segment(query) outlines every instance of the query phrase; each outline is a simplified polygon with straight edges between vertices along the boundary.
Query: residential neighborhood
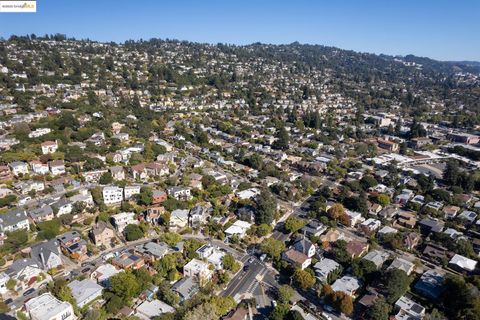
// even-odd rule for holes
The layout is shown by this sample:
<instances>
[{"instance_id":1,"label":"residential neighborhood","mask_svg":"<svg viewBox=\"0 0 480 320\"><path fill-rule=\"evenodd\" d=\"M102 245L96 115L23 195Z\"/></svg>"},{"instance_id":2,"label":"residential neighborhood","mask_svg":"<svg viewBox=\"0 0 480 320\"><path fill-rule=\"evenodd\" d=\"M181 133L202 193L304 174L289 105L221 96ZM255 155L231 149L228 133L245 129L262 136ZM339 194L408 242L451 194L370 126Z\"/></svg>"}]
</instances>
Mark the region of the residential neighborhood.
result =
<instances>
[{"instance_id":1,"label":"residential neighborhood","mask_svg":"<svg viewBox=\"0 0 480 320\"><path fill-rule=\"evenodd\" d=\"M357 53L328 47L256 44L245 46L214 45L167 40L129 41L122 44L71 39L60 34L41 36L13 36L0 42L0 275L1 313L17 319L47 320L54 319L187 319L478 319L480 312L480 163L479 70L463 65L416 63L398 58ZM440 77L448 77L449 87L439 84ZM352 59L362 67L351 68Z\"/></svg>"}]
</instances>

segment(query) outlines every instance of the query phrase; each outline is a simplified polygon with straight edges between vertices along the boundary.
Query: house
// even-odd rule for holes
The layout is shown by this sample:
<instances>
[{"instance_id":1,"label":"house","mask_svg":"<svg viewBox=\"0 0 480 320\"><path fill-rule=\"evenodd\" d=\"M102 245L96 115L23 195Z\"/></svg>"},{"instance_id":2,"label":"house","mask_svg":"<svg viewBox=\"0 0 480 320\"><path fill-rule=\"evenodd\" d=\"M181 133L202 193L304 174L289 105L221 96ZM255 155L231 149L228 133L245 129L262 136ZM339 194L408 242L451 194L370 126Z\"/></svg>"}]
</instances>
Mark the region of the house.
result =
<instances>
[{"instance_id":1,"label":"house","mask_svg":"<svg viewBox=\"0 0 480 320\"><path fill-rule=\"evenodd\" d=\"M158 190L153 190L152 195L152 204L154 205L159 204L166 200L167 200L168 197L166 192Z\"/></svg>"},{"instance_id":2,"label":"house","mask_svg":"<svg viewBox=\"0 0 480 320\"><path fill-rule=\"evenodd\" d=\"M378 231L377 236L377 237L381 239L382 238L386 235L389 234L393 234L398 233L398 230L389 226L384 226Z\"/></svg>"},{"instance_id":3,"label":"house","mask_svg":"<svg viewBox=\"0 0 480 320\"><path fill-rule=\"evenodd\" d=\"M69 231L56 238L59 242L62 252L66 255L74 259L83 260L87 258L87 245L86 241L82 239L80 234L76 231Z\"/></svg>"},{"instance_id":4,"label":"house","mask_svg":"<svg viewBox=\"0 0 480 320\"><path fill-rule=\"evenodd\" d=\"M69 283L68 286L71 290L72 295L75 300L78 307L81 308L85 306L101 296L102 294L103 287L99 285L91 279L85 279L80 281L76 280Z\"/></svg>"},{"instance_id":5,"label":"house","mask_svg":"<svg viewBox=\"0 0 480 320\"><path fill-rule=\"evenodd\" d=\"M112 261L112 265L113 265L121 269L128 270L136 270L141 268L145 265L145 261L144 258L136 254L134 254L127 252L125 252L117 257L115 257Z\"/></svg>"},{"instance_id":6,"label":"house","mask_svg":"<svg viewBox=\"0 0 480 320\"><path fill-rule=\"evenodd\" d=\"M55 268L59 268L63 266L63 262L61 256L61 252L58 241L55 239L51 239L53 240L46 241L36 244L31 247L31 251L30 255L32 259L38 261L38 265L44 270L47 271Z\"/></svg>"},{"instance_id":7,"label":"house","mask_svg":"<svg viewBox=\"0 0 480 320\"><path fill-rule=\"evenodd\" d=\"M163 243L158 243L150 241L142 245L139 245L134 248L134 252L140 255L143 255L146 261L152 263L158 260L159 260L169 253L173 251L167 244Z\"/></svg>"},{"instance_id":8,"label":"house","mask_svg":"<svg viewBox=\"0 0 480 320\"><path fill-rule=\"evenodd\" d=\"M66 214L70 214L72 212L73 208L72 202L69 200L65 198L63 198L58 201L52 204L52 207L57 217L59 217Z\"/></svg>"},{"instance_id":9,"label":"house","mask_svg":"<svg viewBox=\"0 0 480 320\"><path fill-rule=\"evenodd\" d=\"M160 316L165 313L171 313L175 312L175 309L167 304L157 299L154 299L150 301L147 300L143 302L137 307L134 315L142 320L149 320Z\"/></svg>"},{"instance_id":10,"label":"house","mask_svg":"<svg viewBox=\"0 0 480 320\"><path fill-rule=\"evenodd\" d=\"M310 220L307 225L306 225L300 230L308 236L311 237L313 236L318 237L324 233L326 230L327 232L328 227L323 224L319 221L314 219L315 220Z\"/></svg>"},{"instance_id":11,"label":"house","mask_svg":"<svg viewBox=\"0 0 480 320\"><path fill-rule=\"evenodd\" d=\"M370 235L380 228L381 224L382 223L378 220L371 218L368 219L360 224L360 227L363 232L367 235Z\"/></svg>"},{"instance_id":12,"label":"house","mask_svg":"<svg viewBox=\"0 0 480 320\"><path fill-rule=\"evenodd\" d=\"M343 276L343 277L337 280L333 283L331 287L333 291L337 292L339 291L344 292L353 297L358 289L361 287L360 281L354 277L350 276Z\"/></svg>"},{"instance_id":13,"label":"house","mask_svg":"<svg viewBox=\"0 0 480 320\"><path fill-rule=\"evenodd\" d=\"M453 268L457 270L462 271L472 272L476 269L477 261L468 258L458 254L455 254L451 259L448 264Z\"/></svg>"},{"instance_id":14,"label":"house","mask_svg":"<svg viewBox=\"0 0 480 320\"><path fill-rule=\"evenodd\" d=\"M170 196L178 200L190 200L192 196L191 197L191 192L190 188L182 187L169 187L168 189L167 187L167 192L168 196Z\"/></svg>"},{"instance_id":15,"label":"house","mask_svg":"<svg viewBox=\"0 0 480 320\"><path fill-rule=\"evenodd\" d=\"M95 281L100 285L104 287L108 287L109 286L109 282L108 282L111 277L119 273L124 271L123 269L119 269L109 263L106 263L101 265L95 270L91 273L90 278L91 279Z\"/></svg>"},{"instance_id":16,"label":"house","mask_svg":"<svg viewBox=\"0 0 480 320\"><path fill-rule=\"evenodd\" d=\"M294 266L299 268L303 270L304 269L308 267L311 263L311 258L302 252L296 250L292 248L291 248L282 253L282 259L286 261Z\"/></svg>"},{"instance_id":17,"label":"house","mask_svg":"<svg viewBox=\"0 0 480 320\"><path fill-rule=\"evenodd\" d=\"M393 152L395 152L399 150L399 144L393 141L391 141L383 139L377 139L378 146L383 149Z\"/></svg>"},{"instance_id":18,"label":"house","mask_svg":"<svg viewBox=\"0 0 480 320\"><path fill-rule=\"evenodd\" d=\"M104 203L107 205L112 205L121 203L123 200L123 192L122 188L115 186L107 186L103 188L102 192Z\"/></svg>"},{"instance_id":19,"label":"house","mask_svg":"<svg viewBox=\"0 0 480 320\"><path fill-rule=\"evenodd\" d=\"M170 216L169 227L174 230L183 229L181 228L187 227L188 223L189 214L189 210L185 209L177 209L173 211L172 211Z\"/></svg>"},{"instance_id":20,"label":"house","mask_svg":"<svg viewBox=\"0 0 480 320\"><path fill-rule=\"evenodd\" d=\"M34 173L40 175L46 175L50 172L48 164L45 164L40 161L36 160L31 160L30 163L31 168Z\"/></svg>"},{"instance_id":21,"label":"house","mask_svg":"<svg viewBox=\"0 0 480 320\"><path fill-rule=\"evenodd\" d=\"M136 218L135 213L131 212L122 212L111 216L111 219L114 226L118 232L122 233L127 225L132 224L138 224L139 222Z\"/></svg>"},{"instance_id":22,"label":"house","mask_svg":"<svg viewBox=\"0 0 480 320\"><path fill-rule=\"evenodd\" d=\"M11 279L16 280L16 285L15 290L19 291L32 286L35 282L36 283L39 276L43 271L37 260L28 258L16 260L6 269L5 274Z\"/></svg>"},{"instance_id":23,"label":"house","mask_svg":"<svg viewBox=\"0 0 480 320\"><path fill-rule=\"evenodd\" d=\"M401 210L397 211L397 215L395 223L400 226L402 226L406 228L413 229L415 226L417 222L416 214L413 212Z\"/></svg>"},{"instance_id":24,"label":"house","mask_svg":"<svg viewBox=\"0 0 480 320\"><path fill-rule=\"evenodd\" d=\"M29 173L29 171L28 165L26 162L20 161L13 161L15 162L9 163L9 167L10 167L12 172L14 176L25 175Z\"/></svg>"},{"instance_id":25,"label":"house","mask_svg":"<svg viewBox=\"0 0 480 320\"><path fill-rule=\"evenodd\" d=\"M445 272L438 270L427 270L419 279L414 286L415 291L419 292L423 296L430 299L438 299L443 291L443 287L445 279Z\"/></svg>"},{"instance_id":26,"label":"house","mask_svg":"<svg viewBox=\"0 0 480 320\"><path fill-rule=\"evenodd\" d=\"M49 292L47 292L39 296L32 298L25 302L25 309L29 316L31 320L76 320L77 318L74 313L73 307L70 303L65 301L61 301L56 298Z\"/></svg>"},{"instance_id":27,"label":"house","mask_svg":"<svg viewBox=\"0 0 480 320\"><path fill-rule=\"evenodd\" d=\"M293 244L293 248L297 251L301 252L306 255L310 258L314 256L316 252L316 250L315 246L311 241L304 237L302 237L302 238L298 240Z\"/></svg>"},{"instance_id":28,"label":"house","mask_svg":"<svg viewBox=\"0 0 480 320\"><path fill-rule=\"evenodd\" d=\"M108 247L112 241L116 237L114 231L106 222L99 220L92 228L90 232L90 237L95 245L98 246L103 246Z\"/></svg>"},{"instance_id":29,"label":"house","mask_svg":"<svg viewBox=\"0 0 480 320\"><path fill-rule=\"evenodd\" d=\"M415 265L411 262L402 258L398 257L397 256L388 268L389 269L398 269L403 271L408 275L410 275L413 271L415 267Z\"/></svg>"},{"instance_id":30,"label":"house","mask_svg":"<svg viewBox=\"0 0 480 320\"><path fill-rule=\"evenodd\" d=\"M203 206L199 205L197 205L190 210L189 215L189 221L190 225L199 225L205 223L207 219L209 209Z\"/></svg>"},{"instance_id":31,"label":"house","mask_svg":"<svg viewBox=\"0 0 480 320\"><path fill-rule=\"evenodd\" d=\"M419 149L427 145L432 143L432 141L430 138L424 137L417 137L419 138L414 138L410 139L409 144L411 148L415 149Z\"/></svg>"},{"instance_id":32,"label":"house","mask_svg":"<svg viewBox=\"0 0 480 320\"><path fill-rule=\"evenodd\" d=\"M344 240L345 238L344 234L339 231L338 229L331 229L325 234L320 236L320 241L322 241L324 243L331 243L335 242L339 240Z\"/></svg>"},{"instance_id":33,"label":"house","mask_svg":"<svg viewBox=\"0 0 480 320\"><path fill-rule=\"evenodd\" d=\"M387 252L378 250L373 250L369 252L362 258L369 261L370 261L375 265L377 269L380 269L385 262L389 258L389 254Z\"/></svg>"},{"instance_id":34,"label":"house","mask_svg":"<svg viewBox=\"0 0 480 320\"><path fill-rule=\"evenodd\" d=\"M7 283L10 279L10 277L4 272L0 272L0 295L3 295L7 293L8 292Z\"/></svg>"},{"instance_id":35,"label":"house","mask_svg":"<svg viewBox=\"0 0 480 320\"><path fill-rule=\"evenodd\" d=\"M252 225L253 224L244 221L238 220L225 230L225 234L227 238L229 238L235 235L240 239L244 237Z\"/></svg>"},{"instance_id":36,"label":"house","mask_svg":"<svg viewBox=\"0 0 480 320\"><path fill-rule=\"evenodd\" d=\"M30 226L27 215L25 211L21 209L14 209L0 216L0 231L5 232L10 232L22 229L28 230Z\"/></svg>"},{"instance_id":37,"label":"house","mask_svg":"<svg viewBox=\"0 0 480 320\"><path fill-rule=\"evenodd\" d=\"M233 310L232 310L225 316L220 319L225 320L251 320L253 319L250 313L251 313L249 309L247 307L239 306L238 307Z\"/></svg>"},{"instance_id":38,"label":"house","mask_svg":"<svg viewBox=\"0 0 480 320\"><path fill-rule=\"evenodd\" d=\"M48 154L53 153L57 151L58 147L57 141L46 141L42 143L41 142L41 146L42 154Z\"/></svg>"},{"instance_id":39,"label":"house","mask_svg":"<svg viewBox=\"0 0 480 320\"><path fill-rule=\"evenodd\" d=\"M197 282L191 277L184 277L178 281L172 286L171 290L179 295L181 302L185 301L189 299L200 290Z\"/></svg>"},{"instance_id":40,"label":"house","mask_svg":"<svg viewBox=\"0 0 480 320\"><path fill-rule=\"evenodd\" d=\"M414 192L412 190L408 189L403 189L400 194L395 197L395 203L402 205L406 205L414 196Z\"/></svg>"},{"instance_id":41,"label":"house","mask_svg":"<svg viewBox=\"0 0 480 320\"><path fill-rule=\"evenodd\" d=\"M423 219L419 222L421 234L427 235L431 233L431 232L435 233L439 233L443 231L445 223L441 220L430 218L427 218Z\"/></svg>"},{"instance_id":42,"label":"house","mask_svg":"<svg viewBox=\"0 0 480 320\"><path fill-rule=\"evenodd\" d=\"M191 261L186 264L183 268L183 273L184 277L192 277L196 279L201 283L199 284L203 284L211 280L212 276L213 276L213 272L210 268L208 263L202 261L197 259L192 259Z\"/></svg>"},{"instance_id":43,"label":"house","mask_svg":"<svg viewBox=\"0 0 480 320\"><path fill-rule=\"evenodd\" d=\"M347 226L352 227L353 227L364 220L364 219L361 214L361 213L349 210L346 210L345 212L347 222L348 220Z\"/></svg>"},{"instance_id":44,"label":"house","mask_svg":"<svg viewBox=\"0 0 480 320\"><path fill-rule=\"evenodd\" d=\"M465 221L469 223L473 223L476 219L477 218L477 214L475 212L466 210L457 216L457 218Z\"/></svg>"},{"instance_id":45,"label":"house","mask_svg":"<svg viewBox=\"0 0 480 320\"><path fill-rule=\"evenodd\" d=\"M456 217L460 210L460 207L452 205L448 205L443 208L443 212L445 216L446 219L452 219Z\"/></svg>"},{"instance_id":46,"label":"house","mask_svg":"<svg viewBox=\"0 0 480 320\"><path fill-rule=\"evenodd\" d=\"M317 279L319 279L322 283L326 283L330 281L328 281L328 276L333 272L342 268L341 267L336 261L326 258L324 258L319 261L313 266Z\"/></svg>"},{"instance_id":47,"label":"house","mask_svg":"<svg viewBox=\"0 0 480 320\"><path fill-rule=\"evenodd\" d=\"M418 233L414 232L409 232L404 238L404 243L405 247L409 250L413 250L414 249L418 246L421 241L422 238L421 237Z\"/></svg>"},{"instance_id":48,"label":"house","mask_svg":"<svg viewBox=\"0 0 480 320\"><path fill-rule=\"evenodd\" d=\"M425 315L425 308L405 296L403 296L397 300L394 306L397 313L394 318L398 320L423 319Z\"/></svg>"},{"instance_id":49,"label":"house","mask_svg":"<svg viewBox=\"0 0 480 320\"><path fill-rule=\"evenodd\" d=\"M131 199L134 195L140 194L141 190L141 186L137 186L135 185L133 186L125 186L123 191L124 199L127 200Z\"/></svg>"},{"instance_id":50,"label":"house","mask_svg":"<svg viewBox=\"0 0 480 320\"><path fill-rule=\"evenodd\" d=\"M426 258L437 262L440 261L450 260L454 255L455 254L451 252L447 249L441 246L431 243L426 245L422 253L422 255Z\"/></svg>"},{"instance_id":51,"label":"house","mask_svg":"<svg viewBox=\"0 0 480 320\"><path fill-rule=\"evenodd\" d=\"M9 166L5 166L3 165L1 166L0 167L0 182L3 183L13 179L12 173L11 172Z\"/></svg>"},{"instance_id":52,"label":"house","mask_svg":"<svg viewBox=\"0 0 480 320\"><path fill-rule=\"evenodd\" d=\"M125 180L125 172L122 166L114 166L114 167L110 167L109 170L112 176L113 180L120 181Z\"/></svg>"},{"instance_id":53,"label":"house","mask_svg":"<svg viewBox=\"0 0 480 320\"><path fill-rule=\"evenodd\" d=\"M53 175L61 175L66 173L65 165L63 160L51 160L53 161L49 161L49 167L52 174Z\"/></svg>"},{"instance_id":54,"label":"house","mask_svg":"<svg viewBox=\"0 0 480 320\"><path fill-rule=\"evenodd\" d=\"M145 221L155 225L158 225L161 221L160 222L161 217L165 212L165 208L162 206L158 207L154 207L148 208L145 214Z\"/></svg>"},{"instance_id":55,"label":"house","mask_svg":"<svg viewBox=\"0 0 480 320\"><path fill-rule=\"evenodd\" d=\"M348 242L346 246L346 250L352 258L356 258L360 257L366 253L367 253L369 248L369 244L356 240L352 240Z\"/></svg>"},{"instance_id":56,"label":"house","mask_svg":"<svg viewBox=\"0 0 480 320\"><path fill-rule=\"evenodd\" d=\"M28 212L28 216L32 219L34 223L36 223L53 220L52 219L54 218L54 213L52 207L49 205L45 205L41 207L33 209Z\"/></svg>"}]
</instances>

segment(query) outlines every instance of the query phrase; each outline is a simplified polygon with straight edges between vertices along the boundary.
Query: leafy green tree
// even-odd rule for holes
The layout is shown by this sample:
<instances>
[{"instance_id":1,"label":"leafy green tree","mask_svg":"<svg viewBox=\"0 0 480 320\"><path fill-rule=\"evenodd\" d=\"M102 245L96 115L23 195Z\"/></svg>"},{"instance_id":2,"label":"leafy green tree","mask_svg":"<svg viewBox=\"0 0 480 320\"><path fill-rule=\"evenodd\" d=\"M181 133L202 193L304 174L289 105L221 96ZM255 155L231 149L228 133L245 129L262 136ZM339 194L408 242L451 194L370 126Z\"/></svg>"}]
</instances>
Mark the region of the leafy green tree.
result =
<instances>
[{"instance_id":1,"label":"leafy green tree","mask_svg":"<svg viewBox=\"0 0 480 320\"><path fill-rule=\"evenodd\" d=\"M217 314L221 316L225 315L226 314L236 306L236 303L233 297L212 296L209 301L214 307Z\"/></svg>"},{"instance_id":2,"label":"leafy green tree","mask_svg":"<svg viewBox=\"0 0 480 320\"><path fill-rule=\"evenodd\" d=\"M303 219L298 218L294 217L290 217L286 220L285 224L285 228L288 232L292 233L296 233L298 231L306 225L306 221Z\"/></svg>"},{"instance_id":3,"label":"leafy green tree","mask_svg":"<svg viewBox=\"0 0 480 320\"><path fill-rule=\"evenodd\" d=\"M130 271L126 271L117 274L113 276L109 279L110 289L115 295L126 301L130 299L140 293L141 288L134 274Z\"/></svg>"},{"instance_id":4,"label":"leafy green tree","mask_svg":"<svg viewBox=\"0 0 480 320\"><path fill-rule=\"evenodd\" d=\"M336 221L337 220L344 215L345 215L345 209L341 203L335 203L329 208L327 212L330 218L331 218Z\"/></svg>"},{"instance_id":5,"label":"leafy green tree","mask_svg":"<svg viewBox=\"0 0 480 320\"><path fill-rule=\"evenodd\" d=\"M139 205L143 205L147 206L152 204L153 198L153 192L151 188L149 187L142 187L138 196L138 198L137 202Z\"/></svg>"},{"instance_id":6,"label":"leafy green tree","mask_svg":"<svg viewBox=\"0 0 480 320\"><path fill-rule=\"evenodd\" d=\"M277 203L275 198L270 191L266 190L262 190L260 194L256 200L256 214L255 216L257 224L266 224L270 225L273 221L276 213Z\"/></svg>"},{"instance_id":7,"label":"leafy green tree","mask_svg":"<svg viewBox=\"0 0 480 320\"><path fill-rule=\"evenodd\" d=\"M390 204L390 197L385 194L379 194L378 196L377 194L376 201L377 203L384 207Z\"/></svg>"},{"instance_id":8,"label":"leafy green tree","mask_svg":"<svg viewBox=\"0 0 480 320\"><path fill-rule=\"evenodd\" d=\"M340 291L333 293L333 295L332 300L334 305L338 311L346 315L348 315L352 314L353 310L353 304L352 299L350 295L344 292Z\"/></svg>"},{"instance_id":9,"label":"leafy green tree","mask_svg":"<svg viewBox=\"0 0 480 320\"><path fill-rule=\"evenodd\" d=\"M410 285L411 280L408 276L403 270L395 269L391 269L386 272L383 278L383 283L385 284L386 294L386 298L389 303L393 303L406 293Z\"/></svg>"},{"instance_id":10,"label":"leafy green tree","mask_svg":"<svg viewBox=\"0 0 480 320\"><path fill-rule=\"evenodd\" d=\"M366 320L381 320L388 319L389 315L391 311L391 305L388 304L383 297L379 297L371 307L367 309L367 311L365 315Z\"/></svg>"},{"instance_id":11,"label":"leafy green tree","mask_svg":"<svg viewBox=\"0 0 480 320\"><path fill-rule=\"evenodd\" d=\"M127 241L134 241L139 239L143 237L145 235L144 234L141 228L137 225L133 224L130 224L126 226L124 231Z\"/></svg>"},{"instance_id":12,"label":"leafy green tree","mask_svg":"<svg viewBox=\"0 0 480 320\"><path fill-rule=\"evenodd\" d=\"M106 172L100 177L99 182L100 184L104 185L111 184L113 182L113 178L111 173L110 172Z\"/></svg>"},{"instance_id":13,"label":"leafy green tree","mask_svg":"<svg viewBox=\"0 0 480 320\"><path fill-rule=\"evenodd\" d=\"M278 304L274 309L272 313L269 315L268 319L271 320L284 320L289 312L290 308L291 307L287 304Z\"/></svg>"},{"instance_id":14,"label":"leafy green tree","mask_svg":"<svg viewBox=\"0 0 480 320\"><path fill-rule=\"evenodd\" d=\"M304 290L311 288L315 285L316 280L314 275L306 270L296 269L293 275L293 282L299 287Z\"/></svg>"},{"instance_id":15,"label":"leafy green tree","mask_svg":"<svg viewBox=\"0 0 480 320\"><path fill-rule=\"evenodd\" d=\"M285 245L283 241L277 240L273 238L268 238L260 244L260 249L261 251L269 256L274 259L279 259L281 254L285 249Z\"/></svg>"},{"instance_id":16,"label":"leafy green tree","mask_svg":"<svg viewBox=\"0 0 480 320\"><path fill-rule=\"evenodd\" d=\"M239 266L238 262L235 259L232 254L226 254L222 259L222 264L224 269L230 271L238 270Z\"/></svg>"},{"instance_id":17,"label":"leafy green tree","mask_svg":"<svg viewBox=\"0 0 480 320\"><path fill-rule=\"evenodd\" d=\"M211 303L204 303L197 306L193 309L187 312L183 320L200 320L198 319L207 320L218 320L220 316L217 312L217 308Z\"/></svg>"},{"instance_id":18,"label":"leafy green tree","mask_svg":"<svg viewBox=\"0 0 480 320\"><path fill-rule=\"evenodd\" d=\"M282 285L278 290L278 298L281 303L289 303L291 299L294 295L295 291L294 290L291 286L287 285Z\"/></svg>"},{"instance_id":19,"label":"leafy green tree","mask_svg":"<svg viewBox=\"0 0 480 320\"><path fill-rule=\"evenodd\" d=\"M170 246L174 246L175 245L182 240L181 234L180 236L179 234L172 232L164 232L160 237L161 240Z\"/></svg>"},{"instance_id":20,"label":"leafy green tree","mask_svg":"<svg viewBox=\"0 0 480 320\"><path fill-rule=\"evenodd\" d=\"M286 126L281 126L281 127L277 132L276 136L277 140L274 142L273 147L273 148L283 150L287 150L289 147L289 135L285 127Z\"/></svg>"}]
</instances>

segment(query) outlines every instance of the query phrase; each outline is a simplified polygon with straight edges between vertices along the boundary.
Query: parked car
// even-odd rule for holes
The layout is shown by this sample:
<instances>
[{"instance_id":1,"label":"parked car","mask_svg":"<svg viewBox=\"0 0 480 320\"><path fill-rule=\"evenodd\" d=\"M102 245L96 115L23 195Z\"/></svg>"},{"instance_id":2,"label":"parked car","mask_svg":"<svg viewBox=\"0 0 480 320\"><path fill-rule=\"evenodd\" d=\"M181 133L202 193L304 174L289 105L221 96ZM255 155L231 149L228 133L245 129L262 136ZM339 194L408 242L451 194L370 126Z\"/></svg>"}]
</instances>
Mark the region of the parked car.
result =
<instances>
[{"instance_id":1,"label":"parked car","mask_svg":"<svg viewBox=\"0 0 480 320\"><path fill-rule=\"evenodd\" d=\"M35 290L34 288L31 288L27 290L23 293L23 296L27 296L33 293Z\"/></svg>"}]
</instances>

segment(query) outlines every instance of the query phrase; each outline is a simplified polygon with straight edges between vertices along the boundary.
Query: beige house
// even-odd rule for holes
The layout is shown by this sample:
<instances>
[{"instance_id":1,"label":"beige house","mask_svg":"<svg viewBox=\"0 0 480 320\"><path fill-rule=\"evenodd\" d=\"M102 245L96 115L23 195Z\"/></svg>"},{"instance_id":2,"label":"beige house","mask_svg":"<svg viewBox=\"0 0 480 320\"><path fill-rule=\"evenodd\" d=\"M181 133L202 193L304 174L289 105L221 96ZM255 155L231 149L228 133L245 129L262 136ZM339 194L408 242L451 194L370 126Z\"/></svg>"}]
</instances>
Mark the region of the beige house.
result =
<instances>
[{"instance_id":1,"label":"beige house","mask_svg":"<svg viewBox=\"0 0 480 320\"><path fill-rule=\"evenodd\" d=\"M99 221L92 227L91 234L91 238L95 245L99 246L103 245L104 246L108 246L115 237L115 233L113 229L108 226L108 224L103 221Z\"/></svg>"}]
</instances>

